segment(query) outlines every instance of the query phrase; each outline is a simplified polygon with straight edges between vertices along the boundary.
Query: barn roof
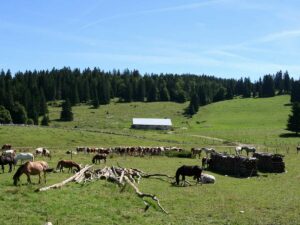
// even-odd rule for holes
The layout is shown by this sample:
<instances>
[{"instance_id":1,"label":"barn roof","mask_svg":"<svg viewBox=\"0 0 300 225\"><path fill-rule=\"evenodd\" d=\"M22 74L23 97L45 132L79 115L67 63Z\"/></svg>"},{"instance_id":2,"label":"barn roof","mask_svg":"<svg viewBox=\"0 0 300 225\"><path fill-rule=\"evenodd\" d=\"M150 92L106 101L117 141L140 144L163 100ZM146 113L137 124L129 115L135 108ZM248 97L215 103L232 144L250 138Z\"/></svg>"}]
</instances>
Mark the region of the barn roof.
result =
<instances>
[{"instance_id":1,"label":"barn roof","mask_svg":"<svg viewBox=\"0 0 300 225\"><path fill-rule=\"evenodd\" d=\"M150 118L135 118L131 119L133 120L133 125L153 125L168 126L172 126L172 124L171 119L166 119Z\"/></svg>"}]
</instances>

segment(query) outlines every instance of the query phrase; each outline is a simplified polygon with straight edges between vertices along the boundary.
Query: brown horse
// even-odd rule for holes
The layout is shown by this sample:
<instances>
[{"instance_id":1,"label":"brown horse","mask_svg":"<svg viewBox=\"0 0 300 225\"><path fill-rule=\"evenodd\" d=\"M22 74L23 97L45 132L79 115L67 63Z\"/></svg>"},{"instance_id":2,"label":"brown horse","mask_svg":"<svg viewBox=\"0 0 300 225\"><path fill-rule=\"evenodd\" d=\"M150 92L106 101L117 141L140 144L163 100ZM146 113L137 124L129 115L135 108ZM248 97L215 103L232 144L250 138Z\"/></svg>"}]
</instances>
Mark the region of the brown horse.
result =
<instances>
[{"instance_id":1,"label":"brown horse","mask_svg":"<svg viewBox=\"0 0 300 225\"><path fill-rule=\"evenodd\" d=\"M104 160L105 164L106 162L107 154L98 154L94 156L92 160L92 163L95 164L98 162L101 163L101 160Z\"/></svg>"},{"instance_id":2,"label":"brown horse","mask_svg":"<svg viewBox=\"0 0 300 225\"><path fill-rule=\"evenodd\" d=\"M180 176L182 176L182 181L185 181L185 176L194 176L194 179L197 179L197 183L199 183L201 179L202 168L201 168L198 166L189 166L183 165L177 169L175 177L176 177L176 182L178 186L180 181Z\"/></svg>"},{"instance_id":3,"label":"brown horse","mask_svg":"<svg viewBox=\"0 0 300 225\"><path fill-rule=\"evenodd\" d=\"M46 172L50 172L52 170L50 169L49 168L47 162L43 161L38 161L32 162L28 161L20 166L16 172L13 177L14 183L14 185L18 185L17 184L21 175L24 173L27 175L27 179L28 183L31 183L30 175L39 175L39 183L41 183L41 174L43 171L44 175L44 180L46 184Z\"/></svg>"},{"instance_id":4,"label":"brown horse","mask_svg":"<svg viewBox=\"0 0 300 225\"><path fill-rule=\"evenodd\" d=\"M69 169L68 172L70 172L70 171L74 166L77 170L77 172L80 171L81 167L80 169L80 165L73 161L69 160L60 160L57 165L57 169L56 167L57 171L59 168L60 172L63 172L63 168L67 168Z\"/></svg>"}]
</instances>

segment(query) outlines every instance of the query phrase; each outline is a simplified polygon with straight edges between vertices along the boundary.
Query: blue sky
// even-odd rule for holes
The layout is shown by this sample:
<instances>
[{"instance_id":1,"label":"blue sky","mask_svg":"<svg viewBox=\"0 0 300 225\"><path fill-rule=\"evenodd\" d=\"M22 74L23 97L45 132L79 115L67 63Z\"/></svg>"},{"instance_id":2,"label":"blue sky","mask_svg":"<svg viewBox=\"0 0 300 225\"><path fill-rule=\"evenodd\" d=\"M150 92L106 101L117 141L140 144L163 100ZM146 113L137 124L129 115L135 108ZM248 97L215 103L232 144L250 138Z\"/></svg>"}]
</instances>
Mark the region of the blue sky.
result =
<instances>
[{"instance_id":1,"label":"blue sky","mask_svg":"<svg viewBox=\"0 0 300 225\"><path fill-rule=\"evenodd\" d=\"M274 73L279 70L288 70L293 77L300 78L300 1L292 0L285 1L279 0L177 0L168 1L160 0L143 1L139 0L105 0L101 1L57 0L46 1L32 0L21 1L11 0L0 2L0 68L10 69L14 72L29 69L50 69L54 67L60 68L66 66L73 68L99 67L104 70L121 69L137 69L142 73L160 72L206 74L229 78L249 77L253 80L267 73Z\"/></svg>"}]
</instances>

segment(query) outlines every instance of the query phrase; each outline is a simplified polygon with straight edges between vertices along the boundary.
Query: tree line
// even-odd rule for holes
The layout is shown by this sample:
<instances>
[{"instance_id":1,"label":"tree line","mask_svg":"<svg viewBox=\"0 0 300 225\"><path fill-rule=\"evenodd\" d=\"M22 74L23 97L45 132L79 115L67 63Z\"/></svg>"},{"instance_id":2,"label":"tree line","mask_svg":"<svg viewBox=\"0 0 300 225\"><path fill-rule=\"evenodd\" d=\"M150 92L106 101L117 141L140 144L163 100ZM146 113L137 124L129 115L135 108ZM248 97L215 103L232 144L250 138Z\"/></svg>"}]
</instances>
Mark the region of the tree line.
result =
<instances>
[{"instance_id":1,"label":"tree line","mask_svg":"<svg viewBox=\"0 0 300 225\"><path fill-rule=\"evenodd\" d=\"M273 75L266 75L257 81L253 82L249 78L233 79L229 79L217 78L213 76L188 74L147 74L141 75L138 70L123 70L104 71L97 68L92 69L88 68L82 70L65 67L60 69L18 72L13 76L9 70L0 72L0 123L20 123L39 124L39 118L43 117L42 121L45 125L49 122L47 102L58 100L68 100L70 107L80 103L85 103L93 105L96 108L104 104L109 104L111 99L118 98L120 102L126 102L139 101L144 102L169 101L181 103L191 101L186 113L192 115L198 111L199 107L210 103L230 99L236 96L241 96L245 98L254 97L271 97L278 94L292 94L292 98L298 98L294 91L300 81L295 82L290 76L288 72L283 73L280 71Z\"/></svg>"}]
</instances>

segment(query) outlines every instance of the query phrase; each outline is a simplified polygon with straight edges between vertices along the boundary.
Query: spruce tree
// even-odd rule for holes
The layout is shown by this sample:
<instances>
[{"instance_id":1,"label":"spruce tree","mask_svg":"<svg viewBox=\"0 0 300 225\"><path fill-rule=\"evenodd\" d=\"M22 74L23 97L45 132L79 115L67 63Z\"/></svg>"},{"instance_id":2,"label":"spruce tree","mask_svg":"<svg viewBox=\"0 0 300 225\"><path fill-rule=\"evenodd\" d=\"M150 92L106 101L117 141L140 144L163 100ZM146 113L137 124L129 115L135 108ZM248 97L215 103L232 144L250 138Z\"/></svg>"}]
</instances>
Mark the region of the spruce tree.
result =
<instances>
[{"instance_id":1,"label":"spruce tree","mask_svg":"<svg viewBox=\"0 0 300 225\"><path fill-rule=\"evenodd\" d=\"M298 102L294 102L292 106L292 113L289 117L287 125L287 130L294 132L296 132L296 134L297 136L300 131L300 103Z\"/></svg>"},{"instance_id":2,"label":"spruce tree","mask_svg":"<svg viewBox=\"0 0 300 225\"><path fill-rule=\"evenodd\" d=\"M300 102L300 81L295 81L292 86L291 97L291 102Z\"/></svg>"},{"instance_id":3,"label":"spruce tree","mask_svg":"<svg viewBox=\"0 0 300 225\"><path fill-rule=\"evenodd\" d=\"M42 91L41 89L40 94L41 92L40 96L41 94L40 99L40 108L39 112L40 110L40 115L46 115L44 114L48 113L48 109L46 99L44 93L43 89Z\"/></svg>"},{"instance_id":4,"label":"spruce tree","mask_svg":"<svg viewBox=\"0 0 300 225\"><path fill-rule=\"evenodd\" d=\"M270 75L265 75L263 79L262 88L262 97L271 97L275 96L275 89L273 77Z\"/></svg>"},{"instance_id":5,"label":"spruce tree","mask_svg":"<svg viewBox=\"0 0 300 225\"><path fill-rule=\"evenodd\" d=\"M158 100L158 90L154 81L151 81L147 97L147 101L150 102L154 102Z\"/></svg>"},{"instance_id":6,"label":"spruce tree","mask_svg":"<svg viewBox=\"0 0 300 225\"><path fill-rule=\"evenodd\" d=\"M191 98L191 104L193 105L195 112L198 112L199 108L199 99L197 94L193 94Z\"/></svg>"},{"instance_id":7,"label":"spruce tree","mask_svg":"<svg viewBox=\"0 0 300 225\"><path fill-rule=\"evenodd\" d=\"M18 124L26 124L27 120L27 113L24 107L24 106L17 102L13 105L13 107L11 111L11 115L13 122L13 123Z\"/></svg>"},{"instance_id":8,"label":"spruce tree","mask_svg":"<svg viewBox=\"0 0 300 225\"><path fill-rule=\"evenodd\" d=\"M69 99L66 99L64 103L62 105L62 109L60 119L62 121L73 121L73 115L71 105Z\"/></svg>"},{"instance_id":9,"label":"spruce tree","mask_svg":"<svg viewBox=\"0 0 300 225\"><path fill-rule=\"evenodd\" d=\"M284 81L283 80L284 84L284 91L287 95L287 93L290 93L291 89L291 82L288 71L287 70L284 74L284 79L283 77Z\"/></svg>"},{"instance_id":10,"label":"spruce tree","mask_svg":"<svg viewBox=\"0 0 300 225\"><path fill-rule=\"evenodd\" d=\"M49 126L49 119L48 115L44 115L42 119L41 124L43 126Z\"/></svg>"},{"instance_id":11,"label":"spruce tree","mask_svg":"<svg viewBox=\"0 0 300 225\"><path fill-rule=\"evenodd\" d=\"M100 104L99 103L98 97L96 95L95 99L93 99L92 103L94 108L96 109L99 108Z\"/></svg>"},{"instance_id":12,"label":"spruce tree","mask_svg":"<svg viewBox=\"0 0 300 225\"><path fill-rule=\"evenodd\" d=\"M138 83L138 92L137 96L138 94L137 98L138 100L143 102L144 100L145 102L146 93L145 80L141 78Z\"/></svg>"}]
</instances>

